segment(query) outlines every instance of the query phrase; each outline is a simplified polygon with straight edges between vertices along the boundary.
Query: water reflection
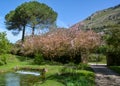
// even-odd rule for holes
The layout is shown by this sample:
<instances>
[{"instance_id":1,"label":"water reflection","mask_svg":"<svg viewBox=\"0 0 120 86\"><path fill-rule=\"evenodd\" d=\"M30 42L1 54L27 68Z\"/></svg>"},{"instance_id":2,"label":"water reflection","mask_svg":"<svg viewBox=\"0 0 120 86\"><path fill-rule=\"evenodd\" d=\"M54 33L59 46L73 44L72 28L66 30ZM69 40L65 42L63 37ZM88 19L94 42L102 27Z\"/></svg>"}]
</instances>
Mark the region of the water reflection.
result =
<instances>
[{"instance_id":1,"label":"water reflection","mask_svg":"<svg viewBox=\"0 0 120 86\"><path fill-rule=\"evenodd\" d=\"M3 73L5 74L0 74L0 86L33 86L34 83L35 85L35 83L40 81L40 76L32 75L36 73L31 74L27 74L15 73ZM33 72L28 72L31 73ZM26 73L27 73L27 72L26 71Z\"/></svg>"},{"instance_id":2,"label":"water reflection","mask_svg":"<svg viewBox=\"0 0 120 86\"><path fill-rule=\"evenodd\" d=\"M19 76L14 73L7 73L9 74L5 74L6 84L6 86L20 86L20 76Z\"/></svg>"}]
</instances>

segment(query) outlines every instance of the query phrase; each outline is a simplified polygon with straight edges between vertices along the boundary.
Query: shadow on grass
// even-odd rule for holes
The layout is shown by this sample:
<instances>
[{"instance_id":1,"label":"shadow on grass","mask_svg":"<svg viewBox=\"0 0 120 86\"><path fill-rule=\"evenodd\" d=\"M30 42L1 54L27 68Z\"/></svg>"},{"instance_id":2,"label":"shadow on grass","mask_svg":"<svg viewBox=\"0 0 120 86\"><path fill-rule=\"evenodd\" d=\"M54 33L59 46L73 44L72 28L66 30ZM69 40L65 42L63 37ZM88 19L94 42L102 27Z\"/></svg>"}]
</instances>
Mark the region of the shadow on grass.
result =
<instances>
[{"instance_id":1,"label":"shadow on grass","mask_svg":"<svg viewBox=\"0 0 120 86\"><path fill-rule=\"evenodd\" d=\"M28 57L20 56L16 56L16 58L20 61L25 61L29 59Z\"/></svg>"},{"instance_id":2,"label":"shadow on grass","mask_svg":"<svg viewBox=\"0 0 120 86\"><path fill-rule=\"evenodd\" d=\"M120 66L110 66L109 68L112 70L116 71L115 72L119 73L120 76Z\"/></svg>"},{"instance_id":3,"label":"shadow on grass","mask_svg":"<svg viewBox=\"0 0 120 86\"><path fill-rule=\"evenodd\" d=\"M52 61L53 62L46 60L45 60L39 64L37 65L45 66L43 65L55 66L63 66L63 64L58 62ZM33 65L36 65L36 63L34 63L34 58L32 63L31 61L32 66Z\"/></svg>"}]
</instances>

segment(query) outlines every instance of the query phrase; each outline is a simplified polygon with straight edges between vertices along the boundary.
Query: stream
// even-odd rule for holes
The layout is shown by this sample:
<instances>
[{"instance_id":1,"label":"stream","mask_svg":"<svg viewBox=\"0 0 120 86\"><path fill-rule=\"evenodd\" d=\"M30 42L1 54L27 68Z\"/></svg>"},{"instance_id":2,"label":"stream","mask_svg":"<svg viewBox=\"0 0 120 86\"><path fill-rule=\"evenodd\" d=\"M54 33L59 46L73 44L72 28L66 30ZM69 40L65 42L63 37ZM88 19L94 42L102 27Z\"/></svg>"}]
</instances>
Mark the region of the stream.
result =
<instances>
[{"instance_id":1,"label":"stream","mask_svg":"<svg viewBox=\"0 0 120 86\"><path fill-rule=\"evenodd\" d=\"M4 73L0 74L0 86L33 86L33 84L39 82L41 80L40 77L40 73L38 72L22 71L18 71L16 72L12 72Z\"/></svg>"}]
</instances>

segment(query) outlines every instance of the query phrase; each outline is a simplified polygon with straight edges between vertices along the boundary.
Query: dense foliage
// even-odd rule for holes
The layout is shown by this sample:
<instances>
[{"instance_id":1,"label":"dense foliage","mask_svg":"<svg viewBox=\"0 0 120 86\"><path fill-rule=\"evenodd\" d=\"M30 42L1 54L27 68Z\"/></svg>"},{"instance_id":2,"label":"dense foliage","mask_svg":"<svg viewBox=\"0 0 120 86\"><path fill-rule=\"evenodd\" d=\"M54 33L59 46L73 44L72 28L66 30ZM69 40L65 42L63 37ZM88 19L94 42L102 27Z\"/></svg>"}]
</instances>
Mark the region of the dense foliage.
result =
<instances>
[{"instance_id":1,"label":"dense foliage","mask_svg":"<svg viewBox=\"0 0 120 86\"><path fill-rule=\"evenodd\" d=\"M8 53L9 52L10 52L11 45L6 37L6 33L5 32L1 32L3 33L0 33L0 65L7 64L6 59L7 58L4 54Z\"/></svg>"},{"instance_id":2,"label":"dense foliage","mask_svg":"<svg viewBox=\"0 0 120 86\"><path fill-rule=\"evenodd\" d=\"M59 80L67 86L94 86L94 81L93 83L94 79L92 76L94 76L93 72L87 72L86 70L89 70L90 71L90 69L88 65L84 64L80 64L76 66L72 64L66 64L68 65L64 65L66 66L61 69L61 73L58 78ZM90 82L92 83L87 83ZM89 75L89 79L88 77Z\"/></svg>"},{"instance_id":3,"label":"dense foliage","mask_svg":"<svg viewBox=\"0 0 120 86\"><path fill-rule=\"evenodd\" d=\"M7 53L10 51L10 45L9 41L6 37L6 33L5 32L1 32L0 35L0 54Z\"/></svg>"},{"instance_id":4,"label":"dense foliage","mask_svg":"<svg viewBox=\"0 0 120 86\"><path fill-rule=\"evenodd\" d=\"M59 61L64 63L72 61L73 62L78 63L82 61L83 62L87 62L88 56L87 56L90 52L94 51L95 48L100 45L100 36L96 33L92 31L89 31L85 32L80 30L68 29L69 30L65 29L58 29L58 30L51 32L48 33L44 35L40 36L40 35L32 37L29 37L27 38L22 46L23 46L22 50L24 53L24 55L33 55L37 52L41 53L45 59L52 60L54 60Z\"/></svg>"},{"instance_id":5,"label":"dense foliage","mask_svg":"<svg viewBox=\"0 0 120 86\"><path fill-rule=\"evenodd\" d=\"M113 29L113 28L107 31L106 41L107 45L107 64L110 65L120 65L120 28L116 27L116 28Z\"/></svg>"}]
</instances>

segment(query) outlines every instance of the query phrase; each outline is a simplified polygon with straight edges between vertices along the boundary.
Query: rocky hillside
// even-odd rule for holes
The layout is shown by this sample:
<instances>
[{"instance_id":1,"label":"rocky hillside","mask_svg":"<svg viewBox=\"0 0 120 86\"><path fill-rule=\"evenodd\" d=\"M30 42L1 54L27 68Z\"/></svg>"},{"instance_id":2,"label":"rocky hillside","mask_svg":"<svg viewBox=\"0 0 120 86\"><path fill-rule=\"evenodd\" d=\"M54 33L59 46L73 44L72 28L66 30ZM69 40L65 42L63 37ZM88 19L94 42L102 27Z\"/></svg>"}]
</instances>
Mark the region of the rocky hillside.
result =
<instances>
[{"instance_id":1,"label":"rocky hillside","mask_svg":"<svg viewBox=\"0 0 120 86\"><path fill-rule=\"evenodd\" d=\"M81 27L82 24L82 29L86 29L90 28L88 29L92 29L98 32L104 31L105 30L109 28L120 27L120 4L118 5L104 10L98 11L95 13L94 13L90 16L84 20L72 26L72 28L76 28L77 26L77 28ZM84 28L83 28L83 24L84 24Z\"/></svg>"}]
</instances>

